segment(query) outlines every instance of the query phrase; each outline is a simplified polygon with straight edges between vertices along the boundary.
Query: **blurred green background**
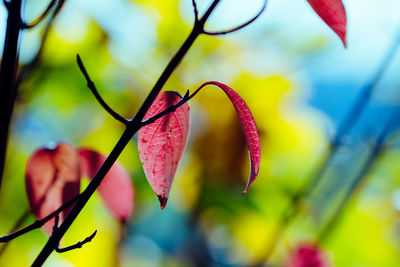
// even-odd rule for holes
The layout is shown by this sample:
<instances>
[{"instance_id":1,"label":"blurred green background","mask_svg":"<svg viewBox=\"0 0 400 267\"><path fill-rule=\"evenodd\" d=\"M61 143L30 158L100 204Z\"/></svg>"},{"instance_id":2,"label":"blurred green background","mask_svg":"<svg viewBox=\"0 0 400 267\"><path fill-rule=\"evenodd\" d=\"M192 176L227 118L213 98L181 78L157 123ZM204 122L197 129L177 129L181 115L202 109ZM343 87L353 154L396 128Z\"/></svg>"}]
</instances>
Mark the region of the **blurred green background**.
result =
<instances>
[{"instance_id":1,"label":"blurred green background","mask_svg":"<svg viewBox=\"0 0 400 267\"><path fill-rule=\"evenodd\" d=\"M259 177L245 196L241 194L247 181L249 170L248 153L235 111L223 92L211 87L204 88L191 102L191 130L188 145L174 181L166 210L160 211L158 200L148 184L139 160L136 139L132 140L119 159L132 176L136 191L135 214L126 227L122 227L106 210L97 195L90 201L63 240L63 244L68 245L83 239L97 229L98 233L94 240L80 249L62 254L53 253L47 262L47 266L284 266L296 248L307 242L317 243L325 256L327 266L400 266L400 154L396 124L391 128L381 154L375 157L368 174L362 177L356 187L351 186L368 159L377 137L391 114L396 111L400 99L399 54L391 54L391 61L360 119L345 139L317 185L313 186L301 202L293 197L303 189L321 163L335 133L364 86L371 83L386 53L397 42L396 34L400 21L400 2L395 0L344 0L348 18L348 49L343 48L341 42L313 11L305 0L270 0L264 14L248 28L233 34L219 37L200 36L164 88L184 94L187 89L194 90L203 82L214 80L228 84L244 98L252 111L261 135L262 157ZM11 130L6 170L0 194L0 234L7 234L18 219L28 208L24 185L24 170L27 159L34 150L46 144L66 141L76 146L87 146L106 154L110 152L123 131L123 126L104 111L91 94L75 60L78 52L101 95L114 109L128 118L133 116L167 63L190 32L193 21L191 0L68 0L56 18L40 53L38 64L31 68L21 82ZM0 266L26 266L31 264L47 240L47 236L39 229L10 242L0 256ZM252 16L262 4L261 0L242 1L223 1L206 26L210 29L230 28ZM28 65L38 53L45 28L44 23L39 27L23 33L20 48L21 68ZM29 22L47 6L47 1L24 0L23 16ZM0 36L4 39L6 12L3 6L0 11ZM198 0L201 13L210 4L209 0ZM299 210L288 222L284 220L294 209ZM34 221L30 216L23 225Z\"/></svg>"}]
</instances>

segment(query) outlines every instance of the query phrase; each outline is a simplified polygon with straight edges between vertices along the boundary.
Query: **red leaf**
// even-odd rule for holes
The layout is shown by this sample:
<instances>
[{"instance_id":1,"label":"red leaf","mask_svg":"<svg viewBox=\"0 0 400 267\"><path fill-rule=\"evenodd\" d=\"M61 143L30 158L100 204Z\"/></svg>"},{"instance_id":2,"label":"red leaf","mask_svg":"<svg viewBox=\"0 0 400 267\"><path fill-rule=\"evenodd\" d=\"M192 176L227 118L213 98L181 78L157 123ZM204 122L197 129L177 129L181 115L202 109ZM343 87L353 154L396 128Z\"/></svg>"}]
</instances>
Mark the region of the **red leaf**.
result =
<instances>
[{"instance_id":1,"label":"red leaf","mask_svg":"<svg viewBox=\"0 0 400 267\"><path fill-rule=\"evenodd\" d=\"M243 193L247 192L251 184L253 183L257 176L259 171L261 156L261 151L260 140L257 128L253 117L248 107L242 98L233 89L226 85L222 83L212 81L203 84L198 90L207 85L211 84L217 86L222 89L231 101L239 117L242 128L248 148L250 157L250 175L248 183L244 189Z\"/></svg>"},{"instance_id":2,"label":"red leaf","mask_svg":"<svg viewBox=\"0 0 400 267\"><path fill-rule=\"evenodd\" d=\"M43 148L36 151L29 159L27 163L25 179L26 184L26 188L29 204L32 212L37 219L41 219L57 209L62 205L78 195L80 191L80 176L78 156L75 149L71 145L64 143L60 143L54 148ZM54 225L54 218L44 225L43 229L50 234ZM60 214L60 223L70 210L70 208Z\"/></svg>"},{"instance_id":3,"label":"red leaf","mask_svg":"<svg viewBox=\"0 0 400 267\"><path fill-rule=\"evenodd\" d=\"M342 41L346 48L346 14L345 9L341 0L307 0L314 10L321 18L339 37Z\"/></svg>"},{"instance_id":4,"label":"red leaf","mask_svg":"<svg viewBox=\"0 0 400 267\"><path fill-rule=\"evenodd\" d=\"M292 252L288 261L285 265L285 267L306 267L310 266L317 267L326 267L330 266L329 262L326 256L322 250L318 245L305 243L306 244L301 244Z\"/></svg>"},{"instance_id":5,"label":"red leaf","mask_svg":"<svg viewBox=\"0 0 400 267\"><path fill-rule=\"evenodd\" d=\"M97 189L106 206L120 221L125 222L132 216L134 209L134 188L130 176L121 164L120 165L117 161L111 168ZM85 148L79 148L79 156L82 174L85 174L89 179L93 178L107 157L93 150Z\"/></svg>"},{"instance_id":6,"label":"red leaf","mask_svg":"<svg viewBox=\"0 0 400 267\"><path fill-rule=\"evenodd\" d=\"M138 132L138 143L139 155L147 178L152 188L157 195L160 201L161 209L165 207L168 197L171 185L179 162L182 156L187 141L190 124L190 110L189 105L185 103L174 111L162 117L154 122L143 127ZM182 98L178 93L170 91L165 91L158 95L146 114L144 120L150 118L171 106L178 103Z\"/></svg>"}]
</instances>

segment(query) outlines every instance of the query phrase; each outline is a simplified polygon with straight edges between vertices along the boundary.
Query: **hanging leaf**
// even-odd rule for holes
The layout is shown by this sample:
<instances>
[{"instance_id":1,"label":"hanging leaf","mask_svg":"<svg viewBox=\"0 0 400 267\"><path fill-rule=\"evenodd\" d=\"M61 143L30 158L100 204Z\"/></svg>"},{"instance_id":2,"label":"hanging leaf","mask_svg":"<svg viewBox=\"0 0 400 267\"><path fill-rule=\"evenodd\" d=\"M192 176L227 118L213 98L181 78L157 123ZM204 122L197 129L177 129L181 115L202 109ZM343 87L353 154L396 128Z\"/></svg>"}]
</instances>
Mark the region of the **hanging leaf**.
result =
<instances>
[{"instance_id":1,"label":"hanging leaf","mask_svg":"<svg viewBox=\"0 0 400 267\"><path fill-rule=\"evenodd\" d=\"M143 127L138 132L138 143L139 155L147 178L152 188L159 198L161 209L165 207L168 197L171 185L173 180L180 160L187 142L190 124L190 110L189 105L185 103L174 111L162 117L154 122ZM158 95L146 114L144 120L150 118L171 106L178 103L182 98L178 93L170 91L165 91Z\"/></svg>"},{"instance_id":2,"label":"hanging leaf","mask_svg":"<svg viewBox=\"0 0 400 267\"><path fill-rule=\"evenodd\" d=\"M130 176L121 164L120 165L117 161L111 168L99 186L97 190L99 193L106 206L120 221L125 222L131 218L134 210L134 188ZM82 174L86 175L89 179L93 178L105 160L105 156L93 150L85 148L79 148L79 159L80 161Z\"/></svg>"},{"instance_id":3,"label":"hanging leaf","mask_svg":"<svg viewBox=\"0 0 400 267\"><path fill-rule=\"evenodd\" d=\"M41 219L57 209L63 204L77 196L80 191L80 176L78 156L75 149L71 145L64 143L60 143L54 148L42 148L33 153L27 162L25 180L28 199L31 211L37 219ZM54 223L54 218L44 225L43 228L47 233L51 234ZM70 208L59 214L61 223L71 208Z\"/></svg>"},{"instance_id":4,"label":"hanging leaf","mask_svg":"<svg viewBox=\"0 0 400 267\"><path fill-rule=\"evenodd\" d=\"M233 105L238 115L241 124L245 139L247 144L250 157L250 177L248 182L243 192L246 193L251 185L257 177L259 171L261 156L261 152L260 139L256 125L253 117L248 107L244 101L239 94L235 92L232 88L224 84L219 82L211 81L203 84L194 94L195 94L202 88L207 85L214 85L222 89L229 98Z\"/></svg>"},{"instance_id":5,"label":"hanging leaf","mask_svg":"<svg viewBox=\"0 0 400 267\"><path fill-rule=\"evenodd\" d=\"M307 0L314 10L321 18L339 37L342 41L346 48L346 26L347 22L345 9L341 0Z\"/></svg>"}]
</instances>

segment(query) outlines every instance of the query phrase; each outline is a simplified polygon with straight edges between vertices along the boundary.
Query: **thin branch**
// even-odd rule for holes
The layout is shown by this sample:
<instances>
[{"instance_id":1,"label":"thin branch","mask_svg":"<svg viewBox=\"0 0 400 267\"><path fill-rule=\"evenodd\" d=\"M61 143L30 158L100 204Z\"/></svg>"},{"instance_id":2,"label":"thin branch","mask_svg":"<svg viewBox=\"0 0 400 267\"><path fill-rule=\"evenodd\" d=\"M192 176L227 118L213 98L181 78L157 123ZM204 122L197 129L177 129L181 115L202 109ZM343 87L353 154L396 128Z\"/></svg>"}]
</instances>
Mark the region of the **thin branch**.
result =
<instances>
[{"instance_id":1,"label":"thin branch","mask_svg":"<svg viewBox=\"0 0 400 267\"><path fill-rule=\"evenodd\" d=\"M87 85L95 97L96 99L105 110L112 116L117 120L127 125L128 121L128 120L123 117L116 112L109 106L107 104L102 98L98 92L93 82L90 78L88 73L87 72L79 55L77 55L77 62L79 67L87 82Z\"/></svg>"},{"instance_id":2,"label":"thin branch","mask_svg":"<svg viewBox=\"0 0 400 267\"><path fill-rule=\"evenodd\" d=\"M55 249L57 251L55 252L62 253L72 250L80 248L82 248L84 244L85 244L92 241L92 240L95 236L97 234L97 230L95 230L92 234L84 239L85 240L80 241L73 245L62 248L61 249L58 245Z\"/></svg>"},{"instance_id":3,"label":"thin branch","mask_svg":"<svg viewBox=\"0 0 400 267\"><path fill-rule=\"evenodd\" d=\"M16 86L18 89L23 80L27 78L39 64L49 33L55 19L59 13L63 6L65 2L65 0L59 0L51 16L46 25L45 29L44 29L39 48L36 54L32 59L30 62L23 66L19 72L18 76L16 80Z\"/></svg>"},{"instance_id":4,"label":"thin branch","mask_svg":"<svg viewBox=\"0 0 400 267\"><path fill-rule=\"evenodd\" d=\"M23 23L22 25L22 29L29 29L33 28L39 24L40 22L44 20L55 5L55 2L56 4L57 0L51 0L51 1L43 13L37 18L32 22L30 23Z\"/></svg>"},{"instance_id":5,"label":"thin branch","mask_svg":"<svg viewBox=\"0 0 400 267\"><path fill-rule=\"evenodd\" d=\"M265 0L263 5L259 12L252 18L246 22L240 25L228 30L212 32L210 31L204 31L204 34L215 36L218 35L223 35L235 32L249 25L259 18L264 11L266 7L267 3L267 0Z\"/></svg>"},{"instance_id":6,"label":"thin branch","mask_svg":"<svg viewBox=\"0 0 400 267\"><path fill-rule=\"evenodd\" d=\"M57 251L55 252L61 253L69 251L74 249L81 248L85 244L92 241L92 240L95 236L97 232L97 230L95 230L93 234L86 238L82 241L80 241L73 245L62 248L58 247L60 246L58 244L55 249ZM50 238L51 238L58 229L59 221L59 214L57 214L55 218L52 235Z\"/></svg>"},{"instance_id":7,"label":"thin branch","mask_svg":"<svg viewBox=\"0 0 400 267\"><path fill-rule=\"evenodd\" d=\"M65 203L56 210L51 213L42 219L36 221L30 225L12 233L6 235L0 236L0 242L8 242L13 239L18 237L26 233L41 227L42 226L48 221L59 214L59 213L63 211L74 203L79 199L80 195L79 195Z\"/></svg>"},{"instance_id":8,"label":"thin branch","mask_svg":"<svg viewBox=\"0 0 400 267\"><path fill-rule=\"evenodd\" d=\"M194 10L195 22L198 22L199 21L198 10L196 0L192 0L193 10Z\"/></svg>"}]
</instances>

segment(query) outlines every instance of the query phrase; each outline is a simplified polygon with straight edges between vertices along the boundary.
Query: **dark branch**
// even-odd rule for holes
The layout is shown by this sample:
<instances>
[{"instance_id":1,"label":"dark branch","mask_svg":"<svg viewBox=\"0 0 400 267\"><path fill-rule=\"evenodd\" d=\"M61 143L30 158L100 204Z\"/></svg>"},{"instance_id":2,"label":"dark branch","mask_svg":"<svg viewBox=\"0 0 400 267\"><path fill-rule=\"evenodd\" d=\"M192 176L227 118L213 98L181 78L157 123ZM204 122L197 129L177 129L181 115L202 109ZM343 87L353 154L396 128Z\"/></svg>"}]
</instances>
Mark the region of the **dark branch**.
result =
<instances>
[{"instance_id":1,"label":"dark branch","mask_svg":"<svg viewBox=\"0 0 400 267\"><path fill-rule=\"evenodd\" d=\"M80 241L73 245L62 248L61 249L58 245L55 249L57 251L55 252L62 253L75 249L82 248L84 244L85 244L92 241L92 240L95 236L97 234L97 230L95 230L92 234L84 239L85 240Z\"/></svg>"},{"instance_id":2,"label":"dark branch","mask_svg":"<svg viewBox=\"0 0 400 267\"><path fill-rule=\"evenodd\" d=\"M23 29L29 29L33 28L39 24L40 22L44 20L55 5L55 3L58 1L56 0L51 0L51 1L43 13L37 18L32 22L28 24L29 23L23 23L22 28Z\"/></svg>"},{"instance_id":3,"label":"dark branch","mask_svg":"<svg viewBox=\"0 0 400 267\"><path fill-rule=\"evenodd\" d=\"M220 0L214 0L200 20L194 26L191 32L175 55L171 59L162 73L133 119L130 120L124 132L113 149L89 184L83 192L75 205L68 214L59 228L48 241L39 254L31 266L42 266L54 249L58 246L59 242L89 200L108 172L126 146L131 140L135 133L140 129L140 125L143 118L160 91L189 50L199 35L203 32L203 28L206 21L218 4L219 4Z\"/></svg>"},{"instance_id":4,"label":"dark branch","mask_svg":"<svg viewBox=\"0 0 400 267\"><path fill-rule=\"evenodd\" d=\"M51 15L50 18L46 24L41 40L39 48L36 54L32 59L32 60L22 67L20 71L16 80L16 88L20 88L19 87L23 80L27 79L28 76L32 74L36 67L39 65L43 51L49 35L50 31L51 28L55 19L59 13L63 6L65 2L65 0L59 0L56 6L54 11Z\"/></svg>"},{"instance_id":5,"label":"dark branch","mask_svg":"<svg viewBox=\"0 0 400 267\"><path fill-rule=\"evenodd\" d=\"M83 64L79 55L77 55L77 62L79 67L87 82L87 85L95 97L96 99L105 110L112 116L117 120L127 125L128 121L128 120L123 117L116 112L109 106L106 103L102 98L98 92L93 82L90 78Z\"/></svg>"},{"instance_id":6,"label":"dark branch","mask_svg":"<svg viewBox=\"0 0 400 267\"><path fill-rule=\"evenodd\" d=\"M10 6L10 2L6 1L8 0L3 0L3 3L7 10L8 10Z\"/></svg>"},{"instance_id":7,"label":"dark branch","mask_svg":"<svg viewBox=\"0 0 400 267\"><path fill-rule=\"evenodd\" d=\"M249 25L259 18L259 16L263 13L265 9L267 4L267 0L265 0L263 5L259 12L252 18L246 22L238 26L228 30L212 32L204 30L204 34L215 36L216 35L223 35L227 34L232 33L241 29Z\"/></svg>"},{"instance_id":8,"label":"dark branch","mask_svg":"<svg viewBox=\"0 0 400 267\"><path fill-rule=\"evenodd\" d=\"M199 18L198 14L198 10L197 5L195 0L192 0L193 10L194 10L195 22L198 22Z\"/></svg>"},{"instance_id":9,"label":"dark branch","mask_svg":"<svg viewBox=\"0 0 400 267\"><path fill-rule=\"evenodd\" d=\"M6 235L0 236L0 242L8 242L13 239L18 237L35 229L39 228L45 224L48 221L59 214L59 213L63 211L74 203L79 199L80 195L76 196L76 197L65 203L56 210L48 215L42 219L36 221L30 225L12 233Z\"/></svg>"}]
</instances>

